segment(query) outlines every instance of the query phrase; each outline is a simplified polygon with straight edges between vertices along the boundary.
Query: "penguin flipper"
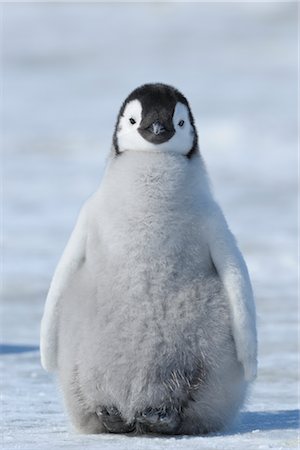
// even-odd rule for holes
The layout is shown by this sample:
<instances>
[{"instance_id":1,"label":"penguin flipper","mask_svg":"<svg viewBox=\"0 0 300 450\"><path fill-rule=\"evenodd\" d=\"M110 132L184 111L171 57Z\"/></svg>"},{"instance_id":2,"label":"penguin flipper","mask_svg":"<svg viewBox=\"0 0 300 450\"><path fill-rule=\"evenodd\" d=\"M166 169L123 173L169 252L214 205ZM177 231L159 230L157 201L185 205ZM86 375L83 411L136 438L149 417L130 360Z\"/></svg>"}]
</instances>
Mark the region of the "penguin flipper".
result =
<instances>
[{"instance_id":1,"label":"penguin flipper","mask_svg":"<svg viewBox=\"0 0 300 450\"><path fill-rule=\"evenodd\" d=\"M229 229L221 210L217 209L214 213L208 220L209 245L210 253L213 263L221 280L229 300L230 308L233 338L235 342L237 357L243 366L245 378L248 382L255 379L257 370L257 350L256 317L254 299L250 280L246 264L233 236Z\"/></svg>"},{"instance_id":2,"label":"penguin flipper","mask_svg":"<svg viewBox=\"0 0 300 450\"><path fill-rule=\"evenodd\" d=\"M64 293L72 278L85 259L87 228L87 220L85 208L83 208L80 213L77 222L65 249L55 271L46 300L40 331L40 343L41 363L43 368L48 371L55 371L57 367L57 342L59 311L59 302L63 297Z\"/></svg>"}]
</instances>

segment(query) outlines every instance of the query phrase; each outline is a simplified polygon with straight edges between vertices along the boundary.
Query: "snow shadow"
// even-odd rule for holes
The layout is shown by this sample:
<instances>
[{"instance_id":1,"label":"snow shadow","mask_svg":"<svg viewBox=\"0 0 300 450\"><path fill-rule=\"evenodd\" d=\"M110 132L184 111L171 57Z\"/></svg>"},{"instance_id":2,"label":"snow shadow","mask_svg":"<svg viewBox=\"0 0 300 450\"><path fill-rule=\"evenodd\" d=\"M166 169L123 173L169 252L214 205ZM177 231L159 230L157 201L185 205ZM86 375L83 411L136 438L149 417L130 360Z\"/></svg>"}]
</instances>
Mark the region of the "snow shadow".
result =
<instances>
[{"instance_id":1,"label":"snow shadow","mask_svg":"<svg viewBox=\"0 0 300 450\"><path fill-rule=\"evenodd\" d=\"M239 434L277 430L299 429L300 410L296 409L294 410L262 411L258 411L244 412L240 413L237 424L224 432L212 433L205 435L199 435L203 437L226 436L231 436ZM183 436L171 436L177 440L196 437L194 436L181 435ZM165 435L163 439L167 439Z\"/></svg>"},{"instance_id":2,"label":"snow shadow","mask_svg":"<svg viewBox=\"0 0 300 450\"><path fill-rule=\"evenodd\" d=\"M12 354L28 352L33 351L37 351L39 350L39 346L29 345L25 345L19 344L21 345L15 344L0 344L0 355L7 354Z\"/></svg>"},{"instance_id":3,"label":"snow shadow","mask_svg":"<svg viewBox=\"0 0 300 450\"><path fill-rule=\"evenodd\" d=\"M279 430L294 429L298 429L299 425L300 414L300 410L297 409L293 410L264 411L248 411L240 413L239 422L234 429L225 434L245 433L259 431Z\"/></svg>"}]
</instances>

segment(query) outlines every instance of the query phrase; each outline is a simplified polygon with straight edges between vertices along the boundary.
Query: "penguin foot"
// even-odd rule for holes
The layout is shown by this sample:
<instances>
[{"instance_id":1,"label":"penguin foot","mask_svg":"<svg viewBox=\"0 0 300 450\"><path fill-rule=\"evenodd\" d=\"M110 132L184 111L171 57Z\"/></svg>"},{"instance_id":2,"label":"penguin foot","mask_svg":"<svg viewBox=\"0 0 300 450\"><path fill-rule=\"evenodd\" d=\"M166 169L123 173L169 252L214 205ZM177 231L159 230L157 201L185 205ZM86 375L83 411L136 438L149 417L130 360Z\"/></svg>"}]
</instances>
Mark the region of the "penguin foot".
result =
<instances>
[{"instance_id":1,"label":"penguin foot","mask_svg":"<svg viewBox=\"0 0 300 450\"><path fill-rule=\"evenodd\" d=\"M104 427L108 432L113 433L127 433L133 431L134 427L134 424L129 424L124 421L118 409L112 406L113 407L97 407L96 413L99 418L102 422Z\"/></svg>"},{"instance_id":2,"label":"penguin foot","mask_svg":"<svg viewBox=\"0 0 300 450\"><path fill-rule=\"evenodd\" d=\"M149 433L175 434L179 427L181 420L179 413L175 410L167 407L157 408L159 409L148 408L136 417L136 428L144 433L151 432Z\"/></svg>"}]
</instances>

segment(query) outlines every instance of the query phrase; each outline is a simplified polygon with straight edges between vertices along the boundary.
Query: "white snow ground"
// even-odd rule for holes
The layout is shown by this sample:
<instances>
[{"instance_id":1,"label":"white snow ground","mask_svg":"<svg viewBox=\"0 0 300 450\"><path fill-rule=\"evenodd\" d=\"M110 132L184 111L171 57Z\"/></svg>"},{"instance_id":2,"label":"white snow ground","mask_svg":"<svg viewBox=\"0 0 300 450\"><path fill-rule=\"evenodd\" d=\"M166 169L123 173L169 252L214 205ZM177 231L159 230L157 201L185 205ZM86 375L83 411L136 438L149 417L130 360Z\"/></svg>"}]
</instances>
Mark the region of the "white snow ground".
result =
<instances>
[{"instance_id":1,"label":"white snow ground","mask_svg":"<svg viewBox=\"0 0 300 450\"><path fill-rule=\"evenodd\" d=\"M4 235L3 300L1 304L1 372L3 449L134 449L235 449L296 448L299 421L297 395L297 312L296 299L297 279L296 224L297 143L297 3L210 4L206 3L138 4L7 4L1 4L3 35L4 165ZM201 148L214 184L216 195L223 207L247 260L255 291L258 315L259 351L259 373L239 422L226 432L208 437L177 437L77 436L69 427L54 378L40 369L38 348L39 326L46 293L52 274L82 202L96 187L101 177L118 107L130 90L143 82L157 80L177 85L190 100L198 124Z\"/></svg>"}]
</instances>

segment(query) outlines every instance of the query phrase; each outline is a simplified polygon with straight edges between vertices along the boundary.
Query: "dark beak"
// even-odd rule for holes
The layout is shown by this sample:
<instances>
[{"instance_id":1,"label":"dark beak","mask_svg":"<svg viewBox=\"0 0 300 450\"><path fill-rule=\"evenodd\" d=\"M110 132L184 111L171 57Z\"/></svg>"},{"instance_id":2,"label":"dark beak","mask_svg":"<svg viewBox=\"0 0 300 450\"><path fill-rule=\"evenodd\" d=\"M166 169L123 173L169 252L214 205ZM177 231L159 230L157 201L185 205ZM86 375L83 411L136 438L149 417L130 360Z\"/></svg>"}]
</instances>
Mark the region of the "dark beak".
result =
<instances>
[{"instance_id":1,"label":"dark beak","mask_svg":"<svg viewBox=\"0 0 300 450\"><path fill-rule=\"evenodd\" d=\"M148 127L148 130L154 134L154 135L158 135L166 131L166 129L163 124L162 124L157 120Z\"/></svg>"},{"instance_id":2,"label":"dark beak","mask_svg":"<svg viewBox=\"0 0 300 450\"><path fill-rule=\"evenodd\" d=\"M142 137L148 141L154 144L159 144L163 143L167 141L174 135L175 131L172 122L168 123L168 120L165 124L158 120L153 121L150 125L146 124L141 124L138 130Z\"/></svg>"}]
</instances>

